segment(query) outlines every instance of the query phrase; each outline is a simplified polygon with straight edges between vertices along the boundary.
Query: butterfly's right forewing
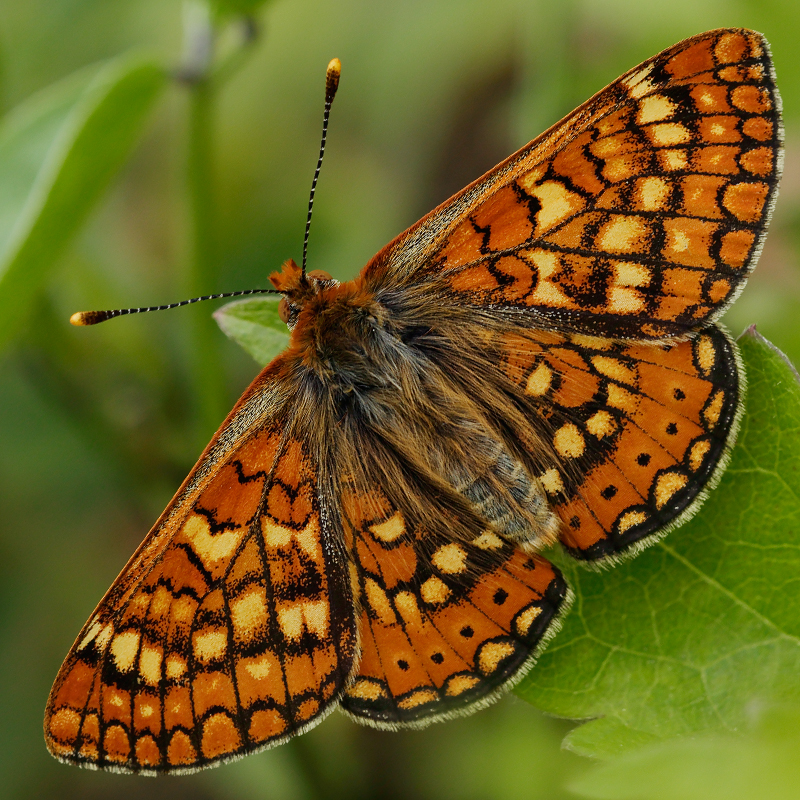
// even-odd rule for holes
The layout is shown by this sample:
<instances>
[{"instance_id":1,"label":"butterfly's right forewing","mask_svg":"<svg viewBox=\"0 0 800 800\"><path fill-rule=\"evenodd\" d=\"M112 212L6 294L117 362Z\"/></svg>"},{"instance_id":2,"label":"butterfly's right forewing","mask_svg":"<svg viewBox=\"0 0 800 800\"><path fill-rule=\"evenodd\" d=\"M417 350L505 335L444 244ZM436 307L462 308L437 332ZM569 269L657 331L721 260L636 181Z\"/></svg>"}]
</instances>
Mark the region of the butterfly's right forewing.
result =
<instances>
[{"instance_id":1,"label":"butterfly's right forewing","mask_svg":"<svg viewBox=\"0 0 800 800\"><path fill-rule=\"evenodd\" d=\"M148 772L183 772L233 758L281 741L313 725L337 702L355 662L357 638L349 578L340 534L333 530L320 489L319 461L313 445L301 432L296 389L278 359L257 379L229 417L174 500L83 629L61 669L50 696L45 722L46 741L53 754L65 761L121 771Z\"/></svg>"}]
</instances>

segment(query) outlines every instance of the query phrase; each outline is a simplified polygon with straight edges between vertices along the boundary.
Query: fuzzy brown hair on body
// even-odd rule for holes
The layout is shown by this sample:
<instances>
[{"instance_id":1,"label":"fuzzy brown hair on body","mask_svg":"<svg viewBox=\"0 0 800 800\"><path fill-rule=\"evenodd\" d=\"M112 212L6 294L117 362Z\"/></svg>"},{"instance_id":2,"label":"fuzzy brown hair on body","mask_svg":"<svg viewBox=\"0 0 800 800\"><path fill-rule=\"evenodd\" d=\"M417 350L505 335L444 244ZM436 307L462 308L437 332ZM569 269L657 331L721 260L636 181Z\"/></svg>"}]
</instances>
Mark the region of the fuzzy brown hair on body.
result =
<instances>
[{"instance_id":1,"label":"fuzzy brown hair on body","mask_svg":"<svg viewBox=\"0 0 800 800\"><path fill-rule=\"evenodd\" d=\"M270 280L284 293L293 314L292 334L286 360L298 383L309 394L302 406L316 409L308 423L312 428L329 419L335 457L332 480L345 475L363 495L366 475L383 486L390 499L420 531L431 530L446 516L455 539L472 540L488 526L535 550L555 540L558 524L535 477L534 453L547 453L550 448L536 430L530 401L510 385L498 395L497 342L513 330L524 331L503 320L476 320L474 313L448 301L429 286L420 298L409 292L390 292L381 298L359 279L346 283L303 277L292 261Z\"/></svg>"}]
</instances>

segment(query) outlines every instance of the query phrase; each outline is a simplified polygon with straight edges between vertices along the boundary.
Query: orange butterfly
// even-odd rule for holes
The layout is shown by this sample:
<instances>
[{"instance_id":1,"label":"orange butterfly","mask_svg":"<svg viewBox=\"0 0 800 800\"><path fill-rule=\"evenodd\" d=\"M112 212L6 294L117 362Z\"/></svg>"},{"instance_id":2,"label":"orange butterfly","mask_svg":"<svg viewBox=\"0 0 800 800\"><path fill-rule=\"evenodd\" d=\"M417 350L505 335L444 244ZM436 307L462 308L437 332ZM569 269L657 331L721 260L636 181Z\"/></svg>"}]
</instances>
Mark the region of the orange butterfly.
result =
<instances>
[{"instance_id":1,"label":"orange butterfly","mask_svg":"<svg viewBox=\"0 0 800 800\"><path fill-rule=\"evenodd\" d=\"M145 773L191 771L277 744L312 727L337 704L357 720L381 728L413 726L477 709L494 699L528 670L569 604L570 592L560 572L538 553L557 539L578 560L605 564L643 549L692 515L723 468L738 426L744 381L735 344L715 321L735 298L756 262L777 190L781 161L780 104L767 42L752 31L727 28L691 37L631 70L548 131L442 205L385 247L353 281L342 284L289 262L272 279L293 337L287 350L264 369L234 408L173 500L81 631L53 686L45 718L46 743L57 759L86 766Z\"/></svg>"}]
</instances>

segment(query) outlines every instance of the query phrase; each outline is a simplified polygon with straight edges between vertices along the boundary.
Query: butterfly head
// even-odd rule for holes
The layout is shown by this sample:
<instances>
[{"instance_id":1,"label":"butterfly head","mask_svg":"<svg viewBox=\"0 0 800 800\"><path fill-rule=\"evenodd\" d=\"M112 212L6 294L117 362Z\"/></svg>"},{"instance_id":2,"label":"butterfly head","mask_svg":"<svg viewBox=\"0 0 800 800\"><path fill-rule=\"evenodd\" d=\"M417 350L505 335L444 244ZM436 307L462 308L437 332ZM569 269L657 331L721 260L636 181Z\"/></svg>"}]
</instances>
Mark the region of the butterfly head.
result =
<instances>
[{"instance_id":1,"label":"butterfly head","mask_svg":"<svg viewBox=\"0 0 800 800\"><path fill-rule=\"evenodd\" d=\"M328 273L322 270L314 270L304 273L293 259L288 259L282 266L282 270L271 275L270 280L277 290L283 294L278 309L280 319L292 330L295 326L300 312L305 305L325 288L338 285L338 281L334 280Z\"/></svg>"}]
</instances>

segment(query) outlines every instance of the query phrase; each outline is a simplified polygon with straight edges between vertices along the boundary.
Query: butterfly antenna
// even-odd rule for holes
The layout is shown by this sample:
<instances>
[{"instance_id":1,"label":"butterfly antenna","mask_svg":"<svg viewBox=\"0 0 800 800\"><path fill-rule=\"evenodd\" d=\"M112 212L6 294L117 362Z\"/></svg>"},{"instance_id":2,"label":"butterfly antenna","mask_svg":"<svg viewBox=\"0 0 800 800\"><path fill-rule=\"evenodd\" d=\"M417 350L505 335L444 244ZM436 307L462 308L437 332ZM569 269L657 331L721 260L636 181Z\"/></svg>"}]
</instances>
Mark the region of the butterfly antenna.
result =
<instances>
[{"instance_id":1,"label":"butterfly antenna","mask_svg":"<svg viewBox=\"0 0 800 800\"><path fill-rule=\"evenodd\" d=\"M323 159L326 143L328 125L331 106L338 87L341 69L341 64L339 58L333 58L328 65L326 73L326 89L322 133L319 156L311 187L303 247L302 270L303 277L306 273L307 252L314 197Z\"/></svg>"},{"instance_id":2,"label":"butterfly antenna","mask_svg":"<svg viewBox=\"0 0 800 800\"><path fill-rule=\"evenodd\" d=\"M189 299L174 303L152 307L145 307L109 310L76 312L70 318L70 323L76 326L90 326L120 316L139 313L167 310L204 301L258 294L282 294L278 291L273 289L252 289L225 293L215 294Z\"/></svg>"}]
</instances>

